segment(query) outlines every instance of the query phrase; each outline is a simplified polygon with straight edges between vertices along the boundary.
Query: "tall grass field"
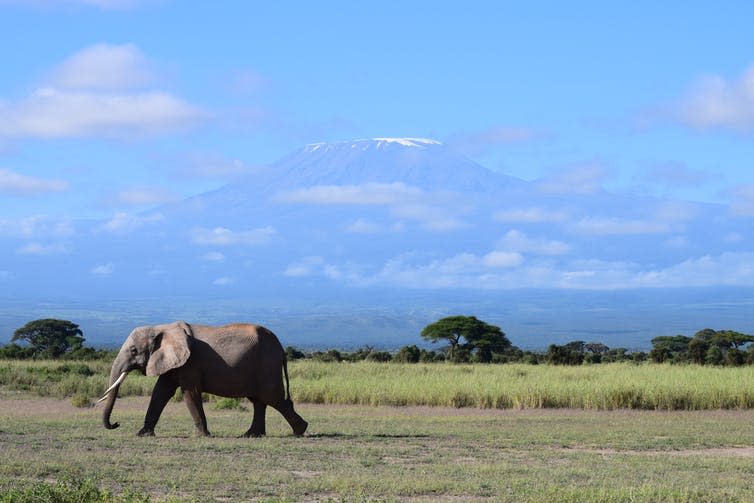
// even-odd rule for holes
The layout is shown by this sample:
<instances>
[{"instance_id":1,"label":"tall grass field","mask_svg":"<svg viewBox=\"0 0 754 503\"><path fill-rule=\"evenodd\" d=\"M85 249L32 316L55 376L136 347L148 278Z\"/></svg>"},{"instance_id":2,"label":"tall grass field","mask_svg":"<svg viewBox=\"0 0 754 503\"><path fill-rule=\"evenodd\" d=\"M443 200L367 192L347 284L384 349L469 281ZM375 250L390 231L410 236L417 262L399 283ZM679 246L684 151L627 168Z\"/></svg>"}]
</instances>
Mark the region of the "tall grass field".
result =
<instances>
[{"instance_id":1,"label":"tall grass field","mask_svg":"<svg viewBox=\"0 0 754 503\"><path fill-rule=\"evenodd\" d=\"M626 364L585 365L573 367L545 365L510 364L502 365L412 364L361 362L355 363L329 363L306 360L290 362L289 368L292 396L297 403L358 405L423 406L493 409L568 408L602 410L629 409L654 410L754 409L754 366L736 368L688 365ZM42 396L75 397L84 405L86 398L96 398L106 389L110 362L0 361L0 385L3 389L26 391ZM121 387L120 396L142 396L150 394L156 380L132 372Z\"/></svg>"}]
</instances>

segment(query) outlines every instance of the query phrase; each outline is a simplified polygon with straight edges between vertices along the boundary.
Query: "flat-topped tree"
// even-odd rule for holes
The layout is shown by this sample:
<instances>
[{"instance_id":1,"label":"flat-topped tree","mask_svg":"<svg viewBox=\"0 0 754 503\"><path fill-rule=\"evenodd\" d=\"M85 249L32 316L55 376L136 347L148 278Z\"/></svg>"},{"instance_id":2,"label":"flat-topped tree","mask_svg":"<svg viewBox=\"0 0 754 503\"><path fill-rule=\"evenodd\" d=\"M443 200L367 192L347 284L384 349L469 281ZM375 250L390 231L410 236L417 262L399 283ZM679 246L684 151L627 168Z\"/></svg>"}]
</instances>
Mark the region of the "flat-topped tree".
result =
<instances>
[{"instance_id":1,"label":"flat-topped tree","mask_svg":"<svg viewBox=\"0 0 754 503\"><path fill-rule=\"evenodd\" d=\"M67 320L49 319L39 319L30 322L15 331L12 337L12 341L25 340L34 350L34 357L57 358L65 354L82 348L84 340L83 333L78 325Z\"/></svg>"},{"instance_id":2,"label":"flat-topped tree","mask_svg":"<svg viewBox=\"0 0 754 503\"><path fill-rule=\"evenodd\" d=\"M436 322L426 326L421 333L422 338L431 342L438 342L442 340L447 340L449 344L448 355L450 360L458 360L464 352L474 352L479 362L492 362L492 355L496 353L502 353L512 348L512 345L500 328L480 320L473 316L451 316L440 319Z\"/></svg>"}]
</instances>

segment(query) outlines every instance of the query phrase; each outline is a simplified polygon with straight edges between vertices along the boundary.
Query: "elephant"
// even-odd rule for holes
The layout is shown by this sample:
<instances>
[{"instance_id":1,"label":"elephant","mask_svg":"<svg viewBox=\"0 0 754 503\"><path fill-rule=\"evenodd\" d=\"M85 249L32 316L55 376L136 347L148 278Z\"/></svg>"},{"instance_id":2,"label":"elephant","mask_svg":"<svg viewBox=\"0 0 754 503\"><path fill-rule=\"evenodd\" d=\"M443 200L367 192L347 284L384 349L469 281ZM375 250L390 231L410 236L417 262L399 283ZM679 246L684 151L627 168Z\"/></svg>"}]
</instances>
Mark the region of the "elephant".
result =
<instances>
[{"instance_id":1,"label":"elephant","mask_svg":"<svg viewBox=\"0 0 754 503\"><path fill-rule=\"evenodd\" d=\"M183 392L184 400L195 424L197 436L210 436L202 403L202 392L227 397L239 398L246 397L253 403L253 418L250 428L244 433L244 437L258 437L266 434L265 421L266 409L268 405L279 411L290 425L295 435L303 435L309 424L295 412L290 394L286 355L277 337L269 330L259 325L240 323L221 326L190 325L182 320L168 324L137 327L130 334L123 344L112 365L110 376L110 385L98 403L106 400L102 418L106 429L118 428L119 423L111 423L110 418L120 386L129 372L135 369L148 376L158 376L139 436L153 436L155 427L164 408L179 387Z\"/></svg>"}]
</instances>

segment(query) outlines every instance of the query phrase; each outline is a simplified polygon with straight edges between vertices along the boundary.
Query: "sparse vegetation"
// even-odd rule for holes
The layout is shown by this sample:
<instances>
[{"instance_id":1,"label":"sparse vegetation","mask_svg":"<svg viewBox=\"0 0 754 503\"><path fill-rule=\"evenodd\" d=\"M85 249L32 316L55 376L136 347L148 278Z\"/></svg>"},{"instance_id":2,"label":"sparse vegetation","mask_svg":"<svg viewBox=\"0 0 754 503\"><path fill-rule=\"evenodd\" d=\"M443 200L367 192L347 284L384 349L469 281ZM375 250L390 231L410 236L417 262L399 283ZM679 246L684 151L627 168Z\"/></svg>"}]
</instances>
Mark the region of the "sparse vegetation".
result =
<instances>
[{"instance_id":1,"label":"sparse vegetation","mask_svg":"<svg viewBox=\"0 0 754 503\"><path fill-rule=\"evenodd\" d=\"M308 436L295 438L281 416L268 415L267 439L237 438L252 417L249 411L206 409L213 426L214 438L192 438L193 421L182 404L169 403L154 438L141 438L134 436L142 422L148 397L134 397L120 400L118 431L101 428L98 410L75 409L67 402L47 398L4 401L0 414L0 501L128 501L189 501L378 501L631 502L753 501L754 491L748 479L754 442L754 411L656 412L652 411L512 410L437 409L354 406L299 405L299 411L312 423ZM40 499L27 495L72 494L72 499Z\"/></svg>"}]
</instances>

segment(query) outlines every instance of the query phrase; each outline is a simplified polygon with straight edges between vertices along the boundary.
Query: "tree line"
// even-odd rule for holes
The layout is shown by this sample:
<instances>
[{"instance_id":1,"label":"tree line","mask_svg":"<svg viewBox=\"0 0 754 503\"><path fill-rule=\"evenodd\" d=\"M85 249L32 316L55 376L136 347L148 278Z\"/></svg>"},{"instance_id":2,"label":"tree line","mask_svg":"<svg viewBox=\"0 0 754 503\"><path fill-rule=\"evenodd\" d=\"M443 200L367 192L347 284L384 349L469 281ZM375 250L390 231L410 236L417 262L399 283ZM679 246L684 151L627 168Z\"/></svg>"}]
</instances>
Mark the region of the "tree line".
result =
<instances>
[{"instance_id":1,"label":"tree line","mask_svg":"<svg viewBox=\"0 0 754 503\"><path fill-rule=\"evenodd\" d=\"M734 366L754 364L754 336L730 330L703 329L691 337L681 335L656 337L651 340L652 348L649 352L631 351L624 347L612 348L599 342L572 341L562 345L552 344L544 351L523 350L513 345L502 330L473 316L449 316L428 325L419 334L426 343L445 344L433 350L419 347L415 344L403 346L396 352L384 351L368 346L349 352L334 349L308 352L289 346L285 350L289 361L305 358L328 362L357 361L420 363L450 362L457 363L508 363L513 362L533 364L575 365L620 362L690 363L702 365L721 365ZM13 359L68 359L85 360L113 358L116 351L108 351L84 346L85 339L79 326L67 320L41 319L33 321L14 331L10 344L0 347L0 358Z\"/></svg>"}]
</instances>

